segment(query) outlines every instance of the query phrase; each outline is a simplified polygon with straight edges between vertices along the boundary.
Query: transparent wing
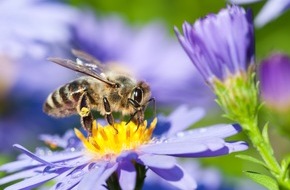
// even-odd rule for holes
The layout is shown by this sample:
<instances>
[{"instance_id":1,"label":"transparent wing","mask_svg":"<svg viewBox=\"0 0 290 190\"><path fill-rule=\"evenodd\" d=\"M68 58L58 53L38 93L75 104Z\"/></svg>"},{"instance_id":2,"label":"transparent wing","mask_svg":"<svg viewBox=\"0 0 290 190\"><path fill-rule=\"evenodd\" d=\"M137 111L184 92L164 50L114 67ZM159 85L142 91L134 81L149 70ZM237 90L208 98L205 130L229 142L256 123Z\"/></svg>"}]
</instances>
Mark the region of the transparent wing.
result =
<instances>
[{"instance_id":1,"label":"transparent wing","mask_svg":"<svg viewBox=\"0 0 290 190\"><path fill-rule=\"evenodd\" d=\"M62 66L73 70L90 76L95 78L103 82L112 86L116 86L116 83L107 80L106 76L104 72L106 68L105 66L100 63L100 62L90 55L84 52L75 50L72 50L73 54L77 57L76 62L68 59L56 58L50 57L52 58L48 58L49 61L56 63Z\"/></svg>"},{"instance_id":2,"label":"transparent wing","mask_svg":"<svg viewBox=\"0 0 290 190\"><path fill-rule=\"evenodd\" d=\"M90 63L96 65L94 66L98 66L96 67L103 72L105 70L105 66L98 60L89 54L85 52L78 50L72 49L72 54L76 56L78 58L84 61L88 64Z\"/></svg>"}]
</instances>

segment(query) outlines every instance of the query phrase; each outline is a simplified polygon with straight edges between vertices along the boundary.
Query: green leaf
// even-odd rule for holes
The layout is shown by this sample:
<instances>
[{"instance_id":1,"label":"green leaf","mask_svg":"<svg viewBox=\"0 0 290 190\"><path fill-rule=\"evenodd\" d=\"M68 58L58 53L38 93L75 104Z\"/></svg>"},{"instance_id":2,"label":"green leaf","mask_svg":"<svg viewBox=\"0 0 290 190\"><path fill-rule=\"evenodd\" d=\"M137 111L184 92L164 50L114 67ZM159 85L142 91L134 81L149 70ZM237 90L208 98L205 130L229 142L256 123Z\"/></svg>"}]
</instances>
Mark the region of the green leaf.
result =
<instances>
[{"instance_id":1,"label":"green leaf","mask_svg":"<svg viewBox=\"0 0 290 190\"><path fill-rule=\"evenodd\" d=\"M258 160L258 159L251 156L246 155L242 154L238 155L236 155L236 157L241 159L249 161L263 166L266 168L268 168L265 163L260 160Z\"/></svg>"},{"instance_id":2,"label":"green leaf","mask_svg":"<svg viewBox=\"0 0 290 190\"><path fill-rule=\"evenodd\" d=\"M263 185L265 187L270 190L279 190L278 184L277 183L274 179L270 177L256 172L250 171L246 171L245 174L254 181L258 183L259 184Z\"/></svg>"},{"instance_id":3,"label":"green leaf","mask_svg":"<svg viewBox=\"0 0 290 190\"><path fill-rule=\"evenodd\" d=\"M289 172L290 162L290 155L288 155L282 160L281 165L282 171L284 178L289 178L289 174L290 170Z\"/></svg>"},{"instance_id":4,"label":"green leaf","mask_svg":"<svg viewBox=\"0 0 290 190\"><path fill-rule=\"evenodd\" d=\"M272 154L273 154L273 150L270 143L268 132L268 127L269 127L268 123L266 123L263 129L262 134L262 135L264 139L267 144L267 147L271 153Z\"/></svg>"}]
</instances>

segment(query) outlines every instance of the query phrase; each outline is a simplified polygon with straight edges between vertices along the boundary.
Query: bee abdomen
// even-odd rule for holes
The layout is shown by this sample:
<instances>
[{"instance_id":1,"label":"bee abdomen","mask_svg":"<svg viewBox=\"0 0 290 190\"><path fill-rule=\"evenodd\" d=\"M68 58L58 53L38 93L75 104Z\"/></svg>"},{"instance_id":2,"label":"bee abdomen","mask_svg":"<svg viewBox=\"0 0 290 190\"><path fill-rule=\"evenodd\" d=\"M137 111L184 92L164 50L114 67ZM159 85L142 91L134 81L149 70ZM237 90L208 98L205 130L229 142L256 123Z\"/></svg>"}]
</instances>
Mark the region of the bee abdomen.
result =
<instances>
[{"instance_id":1,"label":"bee abdomen","mask_svg":"<svg viewBox=\"0 0 290 190\"><path fill-rule=\"evenodd\" d=\"M43 108L44 112L50 115L58 117L63 117L74 114L76 111L76 106L81 93L77 91L77 85L73 82L68 84L61 87L49 95L45 103Z\"/></svg>"}]
</instances>

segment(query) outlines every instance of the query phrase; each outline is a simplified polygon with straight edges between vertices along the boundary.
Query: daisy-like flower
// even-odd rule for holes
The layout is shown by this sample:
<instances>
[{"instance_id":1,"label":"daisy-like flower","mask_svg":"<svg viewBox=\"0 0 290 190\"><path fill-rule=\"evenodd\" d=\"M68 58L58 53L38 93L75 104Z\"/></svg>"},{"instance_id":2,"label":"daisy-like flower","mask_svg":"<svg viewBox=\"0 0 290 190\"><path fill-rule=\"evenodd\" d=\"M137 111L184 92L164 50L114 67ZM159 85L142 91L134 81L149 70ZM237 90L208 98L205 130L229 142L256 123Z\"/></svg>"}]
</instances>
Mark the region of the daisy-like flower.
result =
<instances>
[{"instance_id":1,"label":"daisy-like flower","mask_svg":"<svg viewBox=\"0 0 290 190\"><path fill-rule=\"evenodd\" d=\"M255 25L258 27L262 27L268 23L269 22L275 19L289 9L290 5L290 1L288 0L266 0L266 2L264 6L255 19ZM253 3L261 1L262 0L228 0L232 3L237 4L246 4Z\"/></svg>"},{"instance_id":2,"label":"daisy-like flower","mask_svg":"<svg viewBox=\"0 0 290 190\"><path fill-rule=\"evenodd\" d=\"M239 125L226 125L222 124L209 127L184 131L182 130L203 116L203 110L199 109L192 109L190 110L185 107L180 107L166 119L162 118L158 125L156 117L148 126L146 121L138 127L133 123L126 124L125 122L116 123L115 126L118 130L118 134L112 126L107 126L103 127L98 124L94 126L92 136L86 138L77 128L75 131L76 135L82 143L77 145L72 150L72 147L57 152L45 151L33 153L18 144L14 146L24 153L18 160L1 166L0 170L13 174L0 179L0 184L6 183L16 180L25 178L24 180L10 186L5 189L30 189L38 186L50 180L55 179L57 183L50 189L75 189L79 188L88 189L103 189L104 187L113 188L112 185L116 185L124 189L140 189L144 180L147 168L152 171L169 183L181 189L196 189L196 183L194 179L179 166L174 157L206 157L222 155L247 149L247 144L241 141L233 142L225 142L224 138L234 135L240 131ZM161 135L153 137L153 132L156 127L165 127L166 129ZM55 146L60 142L60 140L52 141L46 136L46 141ZM59 143L64 147L64 143Z\"/></svg>"},{"instance_id":3,"label":"daisy-like flower","mask_svg":"<svg viewBox=\"0 0 290 190\"><path fill-rule=\"evenodd\" d=\"M210 85L217 96L217 100L219 104L225 111L228 117L240 122L242 118L250 118L254 116L256 112L258 103L257 96L257 90L253 78L254 48L254 37L253 24L251 18L251 12L237 6L229 6L225 9L223 9L217 14L211 14L204 18L198 20L192 25L186 22L183 25L183 35L180 34L176 27L175 31L180 43L195 66L209 85Z\"/></svg>"}]
</instances>

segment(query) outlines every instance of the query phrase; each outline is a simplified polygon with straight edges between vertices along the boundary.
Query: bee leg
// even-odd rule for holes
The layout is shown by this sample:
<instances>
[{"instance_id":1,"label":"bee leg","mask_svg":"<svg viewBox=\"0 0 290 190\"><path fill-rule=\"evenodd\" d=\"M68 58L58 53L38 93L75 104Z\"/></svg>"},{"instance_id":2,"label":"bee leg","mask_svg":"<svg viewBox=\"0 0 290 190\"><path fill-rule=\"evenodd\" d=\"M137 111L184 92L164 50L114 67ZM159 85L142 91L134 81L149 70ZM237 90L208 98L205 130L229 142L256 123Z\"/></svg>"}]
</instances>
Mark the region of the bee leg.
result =
<instances>
[{"instance_id":1,"label":"bee leg","mask_svg":"<svg viewBox=\"0 0 290 190\"><path fill-rule=\"evenodd\" d=\"M116 131L118 134L118 130L114 127L114 118L111 112L111 108L109 102L105 96L103 99L104 108L106 113L105 114L105 118L110 125L113 126L113 127Z\"/></svg>"},{"instance_id":2,"label":"bee leg","mask_svg":"<svg viewBox=\"0 0 290 190\"><path fill-rule=\"evenodd\" d=\"M128 100L133 106L135 110L135 111L131 116L128 122L127 121L127 125L131 120L135 123L137 124L137 128L136 131L137 131L141 123L143 123L144 119L144 106L142 106L137 102L134 100L130 98Z\"/></svg>"},{"instance_id":3,"label":"bee leg","mask_svg":"<svg viewBox=\"0 0 290 190\"><path fill-rule=\"evenodd\" d=\"M134 120L133 119L137 113L137 111L135 111L132 115L131 113L129 120L126 122L126 126L130 121Z\"/></svg>"},{"instance_id":4,"label":"bee leg","mask_svg":"<svg viewBox=\"0 0 290 190\"><path fill-rule=\"evenodd\" d=\"M91 136L92 134L92 128L94 124L94 119L91 111L89 107L87 94L85 91L81 96L78 103L78 114L80 115L81 119L81 123L83 128L88 132L88 136Z\"/></svg>"}]
</instances>

